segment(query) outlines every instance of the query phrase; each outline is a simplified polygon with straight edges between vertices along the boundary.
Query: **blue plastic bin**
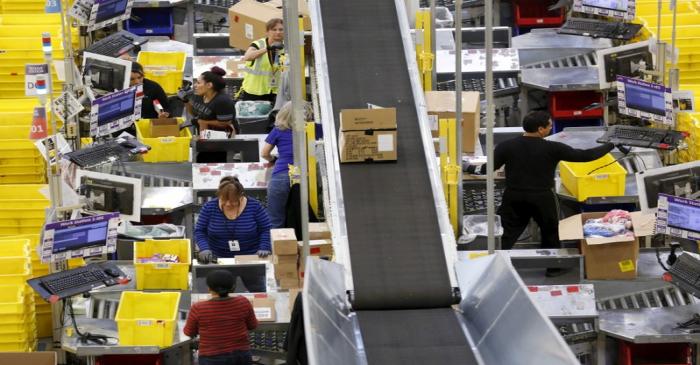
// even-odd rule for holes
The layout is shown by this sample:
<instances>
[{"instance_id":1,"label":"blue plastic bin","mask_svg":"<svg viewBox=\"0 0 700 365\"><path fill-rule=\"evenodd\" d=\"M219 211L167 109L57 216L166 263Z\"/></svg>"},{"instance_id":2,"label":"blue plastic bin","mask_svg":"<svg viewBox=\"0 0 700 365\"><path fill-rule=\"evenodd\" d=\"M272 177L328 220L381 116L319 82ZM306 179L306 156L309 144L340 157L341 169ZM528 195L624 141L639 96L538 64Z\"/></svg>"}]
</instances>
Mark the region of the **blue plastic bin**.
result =
<instances>
[{"instance_id":1,"label":"blue plastic bin","mask_svg":"<svg viewBox=\"0 0 700 365\"><path fill-rule=\"evenodd\" d=\"M174 28L172 8L134 8L131 14L131 18L125 21L125 30L140 36L165 36L172 37L174 33Z\"/></svg>"}]
</instances>

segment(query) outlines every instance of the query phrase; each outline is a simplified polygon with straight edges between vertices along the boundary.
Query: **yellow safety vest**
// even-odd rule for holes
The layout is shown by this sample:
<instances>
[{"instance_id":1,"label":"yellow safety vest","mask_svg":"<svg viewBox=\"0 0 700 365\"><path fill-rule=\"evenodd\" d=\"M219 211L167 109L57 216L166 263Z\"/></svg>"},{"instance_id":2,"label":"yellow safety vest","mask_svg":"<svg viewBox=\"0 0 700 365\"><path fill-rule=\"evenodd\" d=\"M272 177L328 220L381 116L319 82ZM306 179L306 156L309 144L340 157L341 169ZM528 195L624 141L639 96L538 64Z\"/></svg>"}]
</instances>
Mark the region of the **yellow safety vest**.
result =
<instances>
[{"instance_id":1,"label":"yellow safety vest","mask_svg":"<svg viewBox=\"0 0 700 365\"><path fill-rule=\"evenodd\" d=\"M278 92L279 74L279 65L272 65L267 53L254 60L249 62L246 68L246 73L242 85L242 90L249 94L258 95L264 95ZM253 42L259 49L267 48L266 39L263 38Z\"/></svg>"}]
</instances>

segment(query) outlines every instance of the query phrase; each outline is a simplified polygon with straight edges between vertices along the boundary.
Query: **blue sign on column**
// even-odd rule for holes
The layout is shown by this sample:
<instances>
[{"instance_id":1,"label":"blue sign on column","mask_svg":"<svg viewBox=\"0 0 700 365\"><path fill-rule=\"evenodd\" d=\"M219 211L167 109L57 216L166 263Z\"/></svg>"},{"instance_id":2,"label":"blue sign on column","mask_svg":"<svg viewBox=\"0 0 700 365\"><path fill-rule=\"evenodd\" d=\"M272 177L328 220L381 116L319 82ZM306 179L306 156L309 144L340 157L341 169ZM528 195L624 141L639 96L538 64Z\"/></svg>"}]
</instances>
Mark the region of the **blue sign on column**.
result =
<instances>
[{"instance_id":1,"label":"blue sign on column","mask_svg":"<svg viewBox=\"0 0 700 365\"><path fill-rule=\"evenodd\" d=\"M45 7L45 12L48 13L60 13L61 9L61 0L46 0Z\"/></svg>"}]
</instances>

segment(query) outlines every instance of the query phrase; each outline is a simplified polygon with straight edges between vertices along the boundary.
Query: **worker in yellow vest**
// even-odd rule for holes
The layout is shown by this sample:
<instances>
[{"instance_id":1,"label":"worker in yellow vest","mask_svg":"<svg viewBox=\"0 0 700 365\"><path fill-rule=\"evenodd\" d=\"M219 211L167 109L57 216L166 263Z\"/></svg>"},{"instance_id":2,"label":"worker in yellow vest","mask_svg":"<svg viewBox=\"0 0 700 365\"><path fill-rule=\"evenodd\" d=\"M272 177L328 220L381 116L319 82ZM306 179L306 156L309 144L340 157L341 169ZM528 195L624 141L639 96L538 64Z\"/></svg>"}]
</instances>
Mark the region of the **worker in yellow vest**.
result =
<instances>
[{"instance_id":1,"label":"worker in yellow vest","mask_svg":"<svg viewBox=\"0 0 700 365\"><path fill-rule=\"evenodd\" d=\"M266 37L257 40L250 45L243 57L243 61L247 61L246 73L239 96L239 100L264 100L269 101L274 105L278 89L281 72L280 73L281 65L280 58L283 48L284 31L283 20L278 18L273 18L266 23Z\"/></svg>"}]
</instances>

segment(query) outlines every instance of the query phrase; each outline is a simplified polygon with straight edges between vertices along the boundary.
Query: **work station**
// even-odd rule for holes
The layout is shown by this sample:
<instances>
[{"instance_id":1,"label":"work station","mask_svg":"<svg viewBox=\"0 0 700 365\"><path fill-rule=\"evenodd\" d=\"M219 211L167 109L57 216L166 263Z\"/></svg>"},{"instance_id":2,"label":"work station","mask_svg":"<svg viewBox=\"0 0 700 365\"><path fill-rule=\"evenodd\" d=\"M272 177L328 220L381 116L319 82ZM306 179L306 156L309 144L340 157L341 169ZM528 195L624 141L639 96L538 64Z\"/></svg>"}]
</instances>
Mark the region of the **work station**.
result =
<instances>
[{"instance_id":1,"label":"work station","mask_svg":"<svg viewBox=\"0 0 700 365\"><path fill-rule=\"evenodd\" d=\"M697 68L700 4L697 0L355 0L0 0L0 345L0 364L202 365L215 364L347 364L616 365L648 364L693 365L700 363L700 116L695 109L695 92L700 93L700 73Z\"/></svg>"}]
</instances>

